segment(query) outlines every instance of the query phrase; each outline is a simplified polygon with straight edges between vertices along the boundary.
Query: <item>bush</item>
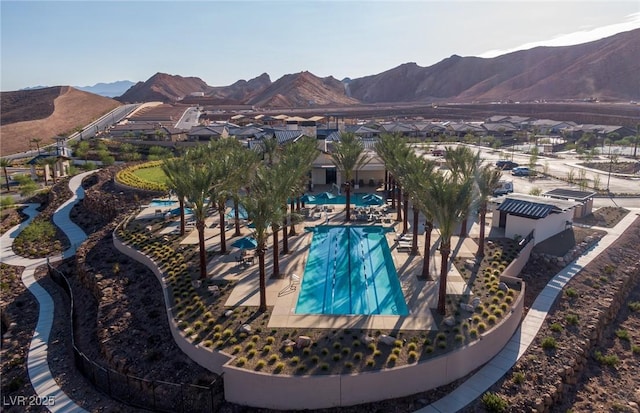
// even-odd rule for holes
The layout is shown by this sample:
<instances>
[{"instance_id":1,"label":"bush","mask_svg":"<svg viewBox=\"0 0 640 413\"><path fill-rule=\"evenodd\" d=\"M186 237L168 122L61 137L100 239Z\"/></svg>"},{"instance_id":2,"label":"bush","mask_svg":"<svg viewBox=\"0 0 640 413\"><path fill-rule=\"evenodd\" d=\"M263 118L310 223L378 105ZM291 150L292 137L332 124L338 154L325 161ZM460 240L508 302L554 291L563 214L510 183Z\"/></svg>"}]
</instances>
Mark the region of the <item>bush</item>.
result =
<instances>
[{"instance_id":1,"label":"bush","mask_svg":"<svg viewBox=\"0 0 640 413\"><path fill-rule=\"evenodd\" d=\"M546 350L549 350L554 349L557 347L557 343L554 337L547 337L542 340L542 348Z\"/></svg>"},{"instance_id":2,"label":"bush","mask_svg":"<svg viewBox=\"0 0 640 413\"><path fill-rule=\"evenodd\" d=\"M629 341L631 339L628 331L623 329L620 329L615 332L616 338L617 336L620 340Z\"/></svg>"},{"instance_id":3,"label":"bush","mask_svg":"<svg viewBox=\"0 0 640 413\"><path fill-rule=\"evenodd\" d=\"M574 314L568 314L565 318L567 324L572 325L577 325L578 323L578 316Z\"/></svg>"},{"instance_id":4,"label":"bush","mask_svg":"<svg viewBox=\"0 0 640 413\"><path fill-rule=\"evenodd\" d=\"M557 323L553 323L550 327L551 331L556 332L560 332L563 330L563 326L561 324Z\"/></svg>"},{"instance_id":5,"label":"bush","mask_svg":"<svg viewBox=\"0 0 640 413\"><path fill-rule=\"evenodd\" d=\"M485 408L491 412L503 412L507 411L508 406L508 402L501 397L497 394L492 392L488 392L483 395L481 400Z\"/></svg>"},{"instance_id":6,"label":"bush","mask_svg":"<svg viewBox=\"0 0 640 413\"><path fill-rule=\"evenodd\" d=\"M604 365L612 367L616 367L620 362L618 356L614 354L610 355L603 355L601 351L596 351L594 354L594 358L600 363Z\"/></svg>"},{"instance_id":7,"label":"bush","mask_svg":"<svg viewBox=\"0 0 640 413\"><path fill-rule=\"evenodd\" d=\"M574 289L572 288L568 288L565 292L566 296L570 298L574 298L578 296L578 292Z\"/></svg>"}]
</instances>

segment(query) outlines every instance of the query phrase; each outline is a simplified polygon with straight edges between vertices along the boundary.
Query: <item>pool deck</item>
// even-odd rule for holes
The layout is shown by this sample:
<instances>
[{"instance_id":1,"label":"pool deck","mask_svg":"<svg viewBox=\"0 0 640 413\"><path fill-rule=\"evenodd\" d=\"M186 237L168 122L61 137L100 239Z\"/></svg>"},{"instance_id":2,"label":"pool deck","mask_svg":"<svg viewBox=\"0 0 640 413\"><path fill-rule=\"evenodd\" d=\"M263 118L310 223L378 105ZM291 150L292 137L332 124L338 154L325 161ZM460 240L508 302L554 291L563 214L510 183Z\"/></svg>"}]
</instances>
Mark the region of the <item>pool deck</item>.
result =
<instances>
[{"instance_id":1,"label":"pool deck","mask_svg":"<svg viewBox=\"0 0 640 413\"><path fill-rule=\"evenodd\" d=\"M439 234L435 229L432 234L432 253L430 263L430 275L434 282L417 279L422 270L424 241L424 220L420 220L418 240L420 255L412 255L404 250L399 251L396 234L402 231L401 223L395 221L396 213L389 213L393 218L390 224L382 224L394 229L387 233L387 239L410 315L406 316L378 315L367 316L359 315L297 315L295 311L301 282L291 283L294 274L302 279L313 233L304 231L305 227L325 225L328 216L328 225L346 225L344 206L334 205L334 211L316 218L310 218L295 227L298 235L289 238L289 254L279 256L280 278L272 278L273 264L271 236L269 240L265 263L267 278L267 306L272 307L268 327L291 328L356 328L390 330L394 329L417 330L437 330L437 324L434 318L435 310L437 306L440 264L440 255L437 249ZM235 230L228 224L226 244L230 254L217 255L210 260L207 267L209 278L216 280L234 280L236 284L224 306L259 306L259 278L257 257L253 264L239 264L236 260L240 251L230 245L237 239L251 234L252 230L245 225L241 226L241 236L234 236ZM461 239L455 235L452 239L452 245L457 257L474 257L477 247L472 238L479 233L478 223L474 221L469 230L470 236ZM220 249L220 230L216 224L219 220L217 216L206 219L205 240L207 250ZM452 264L448 273L447 294L461 295L470 294L466 284ZM198 243L197 230L190 229L182 244L194 244ZM138 219L157 217L155 207L145 209L139 214ZM172 218L163 231L178 231L177 218ZM487 234L491 222L488 218ZM356 226L363 222L354 222ZM281 233L279 239L281 245Z\"/></svg>"}]
</instances>

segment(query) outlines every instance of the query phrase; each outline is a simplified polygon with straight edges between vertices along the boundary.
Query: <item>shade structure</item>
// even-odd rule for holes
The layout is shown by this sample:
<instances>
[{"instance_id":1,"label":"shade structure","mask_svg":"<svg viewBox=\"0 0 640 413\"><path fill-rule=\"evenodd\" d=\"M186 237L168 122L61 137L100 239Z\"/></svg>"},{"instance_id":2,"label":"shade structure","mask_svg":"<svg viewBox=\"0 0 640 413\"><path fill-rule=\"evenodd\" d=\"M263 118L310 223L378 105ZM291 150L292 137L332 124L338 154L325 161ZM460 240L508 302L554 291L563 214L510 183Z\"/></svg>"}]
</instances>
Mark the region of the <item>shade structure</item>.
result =
<instances>
[{"instance_id":1,"label":"shade structure","mask_svg":"<svg viewBox=\"0 0 640 413\"><path fill-rule=\"evenodd\" d=\"M255 249L257 246L257 241L252 237L243 237L233 242L230 246L241 249Z\"/></svg>"},{"instance_id":2,"label":"shade structure","mask_svg":"<svg viewBox=\"0 0 640 413\"><path fill-rule=\"evenodd\" d=\"M337 196L330 192L324 192L316 196L317 199L333 199Z\"/></svg>"},{"instance_id":3,"label":"shade structure","mask_svg":"<svg viewBox=\"0 0 640 413\"><path fill-rule=\"evenodd\" d=\"M384 200L380 198L381 199L375 198L371 198L365 199L363 198L361 202L362 202L363 205L372 206L377 206L382 205L384 204Z\"/></svg>"},{"instance_id":4,"label":"shade structure","mask_svg":"<svg viewBox=\"0 0 640 413\"><path fill-rule=\"evenodd\" d=\"M239 219L246 220L248 219L248 214L244 207L240 204L239 206L238 204L238 215ZM232 209L230 212L226 214L226 219L235 219L235 211L232 207Z\"/></svg>"},{"instance_id":5,"label":"shade structure","mask_svg":"<svg viewBox=\"0 0 640 413\"><path fill-rule=\"evenodd\" d=\"M299 199L303 202L312 202L316 200L316 197L312 195L308 194L305 194Z\"/></svg>"},{"instance_id":6,"label":"shade structure","mask_svg":"<svg viewBox=\"0 0 640 413\"><path fill-rule=\"evenodd\" d=\"M373 199L382 201L385 199L381 196L376 194L367 194L363 196L362 199L366 201L367 200Z\"/></svg>"}]
</instances>

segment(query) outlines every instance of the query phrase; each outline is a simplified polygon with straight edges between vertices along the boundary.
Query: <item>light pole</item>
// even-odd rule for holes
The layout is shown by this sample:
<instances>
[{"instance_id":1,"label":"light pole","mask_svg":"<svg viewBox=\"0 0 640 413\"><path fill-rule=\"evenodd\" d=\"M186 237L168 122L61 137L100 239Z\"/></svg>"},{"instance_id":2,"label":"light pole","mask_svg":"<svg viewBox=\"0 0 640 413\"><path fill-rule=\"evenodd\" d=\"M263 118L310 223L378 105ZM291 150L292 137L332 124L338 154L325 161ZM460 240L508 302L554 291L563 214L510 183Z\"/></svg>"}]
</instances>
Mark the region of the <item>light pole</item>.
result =
<instances>
[{"instance_id":1,"label":"light pole","mask_svg":"<svg viewBox=\"0 0 640 413\"><path fill-rule=\"evenodd\" d=\"M611 174L612 170L613 160L611 156L611 145L610 143L609 150L609 158L610 162L608 174L607 187L607 191L609 194L609 187Z\"/></svg>"}]
</instances>

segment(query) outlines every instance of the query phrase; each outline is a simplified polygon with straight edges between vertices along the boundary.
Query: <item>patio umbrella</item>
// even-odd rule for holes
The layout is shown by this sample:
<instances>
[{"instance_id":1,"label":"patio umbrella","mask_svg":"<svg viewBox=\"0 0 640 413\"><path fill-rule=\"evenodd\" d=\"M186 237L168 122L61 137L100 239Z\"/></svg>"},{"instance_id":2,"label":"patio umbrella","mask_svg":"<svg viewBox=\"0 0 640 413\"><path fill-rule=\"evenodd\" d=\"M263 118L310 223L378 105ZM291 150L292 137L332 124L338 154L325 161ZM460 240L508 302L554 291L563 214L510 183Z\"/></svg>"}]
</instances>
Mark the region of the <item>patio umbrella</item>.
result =
<instances>
[{"instance_id":1,"label":"patio umbrella","mask_svg":"<svg viewBox=\"0 0 640 413\"><path fill-rule=\"evenodd\" d=\"M383 201L383 197L379 195L370 193L363 196L362 199L366 201L367 200L373 199Z\"/></svg>"},{"instance_id":2,"label":"patio umbrella","mask_svg":"<svg viewBox=\"0 0 640 413\"><path fill-rule=\"evenodd\" d=\"M317 199L333 199L337 196L330 192L324 192L316 196Z\"/></svg>"},{"instance_id":3,"label":"patio umbrella","mask_svg":"<svg viewBox=\"0 0 640 413\"><path fill-rule=\"evenodd\" d=\"M384 200L382 199L372 198L364 199L363 197L362 203L363 205L370 206L379 206L384 204Z\"/></svg>"},{"instance_id":4,"label":"patio umbrella","mask_svg":"<svg viewBox=\"0 0 640 413\"><path fill-rule=\"evenodd\" d=\"M246 220L248 219L248 214L244 207L240 204L238 206L238 215L239 219ZM226 219L235 219L235 210L232 208L230 212L226 214Z\"/></svg>"},{"instance_id":5,"label":"patio umbrella","mask_svg":"<svg viewBox=\"0 0 640 413\"><path fill-rule=\"evenodd\" d=\"M255 249L257 246L257 241L252 237L243 237L233 242L230 246L241 249Z\"/></svg>"},{"instance_id":6,"label":"patio umbrella","mask_svg":"<svg viewBox=\"0 0 640 413\"><path fill-rule=\"evenodd\" d=\"M316 200L316 197L312 195L308 194L304 194L300 199L301 201L306 203L307 202L312 202Z\"/></svg>"}]
</instances>

